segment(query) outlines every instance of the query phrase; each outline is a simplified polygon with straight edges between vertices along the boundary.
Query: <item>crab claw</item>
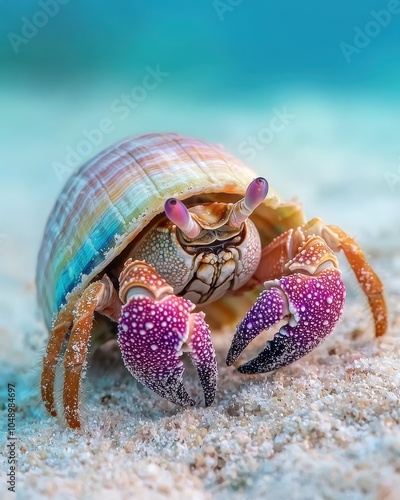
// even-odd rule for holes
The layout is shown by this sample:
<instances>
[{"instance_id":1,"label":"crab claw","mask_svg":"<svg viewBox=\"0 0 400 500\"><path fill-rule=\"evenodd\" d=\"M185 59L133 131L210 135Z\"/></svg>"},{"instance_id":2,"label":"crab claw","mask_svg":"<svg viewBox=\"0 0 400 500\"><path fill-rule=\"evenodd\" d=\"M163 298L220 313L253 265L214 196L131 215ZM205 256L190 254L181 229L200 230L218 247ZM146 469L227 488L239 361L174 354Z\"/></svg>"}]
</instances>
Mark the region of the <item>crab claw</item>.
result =
<instances>
[{"instance_id":1,"label":"crab claw","mask_svg":"<svg viewBox=\"0 0 400 500\"><path fill-rule=\"evenodd\" d=\"M278 369L297 360L311 351L331 333L340 317L344 306L345 290L340 271L335 267L336 259L324 242L319 237L313 237L300 248L301 252L287 265L288 272L300 271L263 284L266 288L238 326L227 356L227 364L231 365L253 339L263 331L270 328L284 320L285 324L266 345L265 349L255 358L238 368L241 373L263 373Z\"/></svg>"},{"instance_id":2,"label":"crab claw","mask_svg":"<svg viewBox=\"0 0 400 500\"><path fill-rule=\"evenodd\" d=\"M204 393L206 407L212 403L216 393L217 371L216 358L210 335L210 331L202 313L191 313L195 306L190 301L174 295L172 289L147 263L128 260L120 279L120 294L124 304L121 312L118 339L124 363L132 375L142 383L162 397L183 406L196 404L183 385L182 378L184 367L180 357L184 351L188 352L197 370Z\"/></svg>"}]
</instances>

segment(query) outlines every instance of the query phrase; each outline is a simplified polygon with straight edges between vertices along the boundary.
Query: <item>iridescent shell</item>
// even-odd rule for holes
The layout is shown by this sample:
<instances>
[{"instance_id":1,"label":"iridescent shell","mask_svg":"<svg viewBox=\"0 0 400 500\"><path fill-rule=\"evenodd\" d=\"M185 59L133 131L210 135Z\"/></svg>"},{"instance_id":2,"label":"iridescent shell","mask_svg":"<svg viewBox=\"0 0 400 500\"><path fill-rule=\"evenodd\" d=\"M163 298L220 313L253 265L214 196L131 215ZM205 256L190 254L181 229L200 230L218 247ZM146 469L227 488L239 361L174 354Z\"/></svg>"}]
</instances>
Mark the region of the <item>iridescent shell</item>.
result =
<instances>
[{"instance_id":1,"label":"iridescent shell","mask_svg":"<svg viewBox=\"0 0 400 500\"><path fill-rule=\"evenodd\" d=\"M38 259L36 283L39 303L43 311L46 324L50 327L54 315L72 298L76 297L151 221L154 217L163 212L166 199L174 197L196 203L210 201L235 201L243 196L249 183L258 175L250 168L229 154L220 146L172 133L162 134L152 134L127 139L105 150L84 165L68 181L61 193L48 219ZM271 189L268 197L251 217L259 230L264 245L287 229L304 224L304 216L298 202L282 202Z\"/></svg>"}]
</instances>

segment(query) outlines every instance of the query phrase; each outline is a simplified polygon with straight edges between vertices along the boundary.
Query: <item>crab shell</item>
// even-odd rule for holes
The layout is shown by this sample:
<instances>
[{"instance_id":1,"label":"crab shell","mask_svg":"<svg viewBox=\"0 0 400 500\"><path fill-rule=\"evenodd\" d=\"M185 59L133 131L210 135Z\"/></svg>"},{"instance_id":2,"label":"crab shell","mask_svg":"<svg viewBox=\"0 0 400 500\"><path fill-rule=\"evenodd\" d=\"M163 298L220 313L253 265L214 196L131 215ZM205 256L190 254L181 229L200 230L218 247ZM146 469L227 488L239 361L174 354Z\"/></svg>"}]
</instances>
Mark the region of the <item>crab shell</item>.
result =
<instances>
[{"instance_id":1,"label":"crab shell","mask_svg":"<svg viewBox=\"0 0 400 500\"><path fill-rule=\"evenodd\" d=\"M184 200L188 205L214 201L233 202L244 196L247 186L258 175L247 166L224 150L221 146L173 133L165 133L129 138L105 150L82 166L68 181L58 198L48 220L39 254L36 279L38 298L46 324L50 328L55 315L71 300L75 300L93 279L103 271L151 222L156 216L164 212L164 204L167 199L173 197ZM294 201L283 202L271 189L267 198L251 217L258 228L263 246L285 230L302 225L305 221L301 206ZM220 299L215 306L223 305Z\"/></svg>"}]
</instances>

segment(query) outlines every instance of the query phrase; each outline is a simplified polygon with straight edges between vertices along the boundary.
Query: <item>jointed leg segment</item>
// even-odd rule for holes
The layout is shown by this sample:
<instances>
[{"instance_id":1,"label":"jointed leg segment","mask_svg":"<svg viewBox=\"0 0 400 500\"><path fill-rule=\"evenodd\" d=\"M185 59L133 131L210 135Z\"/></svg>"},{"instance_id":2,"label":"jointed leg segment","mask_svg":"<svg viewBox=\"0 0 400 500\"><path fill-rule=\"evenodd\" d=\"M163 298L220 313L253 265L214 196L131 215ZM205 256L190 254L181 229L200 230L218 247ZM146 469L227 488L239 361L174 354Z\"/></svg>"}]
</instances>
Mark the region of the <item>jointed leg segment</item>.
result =
<instances>
[{"instance_id":1,"label":"jointed leg segment","mask_svg":"<svg viewBox=\"0 0 400 500\"><path fill-rule=\"evenodd\" d=\"M188 352L198 372L205 396L206 405L211 404L215 395L217 376L216 358L210 336L210 331L202 313L193 312L195 306L188 300L174 294L173 288L146 262L128 259L120 275L119 297L108 277L90 284L77 301L70 301L57 317L52 330L43 362L42 385L42 397L47 410L55 417L54 388L55 372L63 344L72 325L64 359L65 376L63 394L63 403L68 426L75 428L80 427L79 408L79 393L82 370L86 359L95 311L100 312L119 324L118 339L123 359L127 368L137 379L160 395L180 405L194 404L182 382L183 366L180 358L183 351ZM336 226L326 226L317 218L301 227L290 230L278 237L263 250L260 264L246 288L262 284L266 288L238 326L226 361L231 365L251 341L265 329L272 328L284 320L285 324L257 357L238 369L245 373L261 373L276 369L295 361L309 352L331 333L342 313L345 296L345 290L335 253L343 250L369 302L374 318L376 336L384 334L387 327L387 314L382 284L355 241Z\"/></svg>"},{"instance_id":2,"label":"jointed leg segment","mask_svg":"<svg viewBox=\"0 0 400 500\"><path fill-rule=\"evenodd\" d=\"M85 364L95 311L100 312L119 324L118 339L123 359L127 368L137 379L160 395L178 404L184 405L195 404L183 385L182 378L184 368L180 357L184 351L188 352L197 370L204 393L206 405L211 405L215 395L217 379L216 359L209 328L204 319L204 314L192 312L195 306L188 300L174 295L172 287L156 273L154 269L145 262L128 260L120 276L119 297L107 275L100 281L90 284L76 303L70 305L59 314L50 337L42 375L42 396L46 406L53 416L57 414L54 403L54 381L56 368L63 343L72 323L72 327L64 358L64 374L63 404L66 421L71 428L79 428L81 424L79 414L79 393L82 370Z\"/></svg>"},{"instance_id":3,"label":"jointed leg segment","mask_svg":"<svg viewBox=\"0 0 400 500\"><path fill-rule=\"evenodd\" d=\"M41 394L47 410L52 416L56 416L57 414L54 401L54 390L55 372L62 346L73 320L73 309L75 304L71 301L66 308L61 311L57 317L50 335L45 356L43 360L43 367L41 379Z\"/></svg>"},{"instance_id":4,"label":"jointed leg segment","mask_svg":"<svg viewBox=\"0 0 400 500\"><path fill-rule=\"evenodd\" d=\"M286 365L305 355L330 334L341 315L344 302L345 291L335 253L342 250L347 258L369 302L375 322L375 332L377 336L384 334L387 327L387 312L382 283L367 261L357 243L337 226L325 226L320 219L313 219L302 227L290 230L278 237L263 250L260 264L253 277L251 286L262 284L268 289L263 292L238 327L227 357L227 364L232 364L252 339L264 330L284 319L288 322L283 326L258 357L239 368L239 372L258 373L270 371ZM278 316L274 316L274 306L279 304L280 310ZM287 307L283 307L286 298Z\"/></svg>"},{"instance_id":5,"label":"jointed leg segment","mask_svg":"<svg viewBox=\"0 0 400 500\"><path fill-rule=\"evenodd\" d=\"M373 315L375 326L375 332L376 336L381 336L387 331L387 308L383 293L383 286L381 281L367 261L365 256L357 243L341 229L335 226L327 226L326 233L329 231L335 235L339 241L340 247L347 259L368 301Z\"/></svg>"},{"instance_id":6,"label":"jointed leg segment","mask_svg":"<svg viewBox=\"0 0 400 500\"><path fill-rule=\"evenodd\" d=\"M85 363L95 311L105 314L115 321L118 320L121 305L118 296L109 279L106 275L103 280L90 284L76 303L70 303L58 316L51 334L43 364L42 383L42 395L46 408L55 417L57 413L54 402L54 384L56 368L61 350L69 328L73 324L64 359L65 376L63 394L63 402L66 420L69 426L75 428L80 427L78 410L79 402L79 391L82 367Z\"/></svg>"}]
</instances>

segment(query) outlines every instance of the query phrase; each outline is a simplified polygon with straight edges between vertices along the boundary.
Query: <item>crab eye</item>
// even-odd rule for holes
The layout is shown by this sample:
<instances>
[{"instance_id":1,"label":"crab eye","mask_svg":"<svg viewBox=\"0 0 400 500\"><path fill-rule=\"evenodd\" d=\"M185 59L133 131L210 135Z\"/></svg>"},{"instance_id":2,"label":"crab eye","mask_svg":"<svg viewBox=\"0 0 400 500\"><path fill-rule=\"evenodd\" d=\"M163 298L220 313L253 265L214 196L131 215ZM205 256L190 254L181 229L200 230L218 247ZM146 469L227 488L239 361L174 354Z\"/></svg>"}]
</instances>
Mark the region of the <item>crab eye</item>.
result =
<instances>
[{"instance_id":1,"label":"crab eye","mask_svg":"<svg viewBox=\"0 0 400 500\"><path fill-rule=\"evenodd\" d=\"M238 201L234 206L229 219L229 224L233 227L238 227L249 218L252 213L263 201L267 195L269 187L267 180L262 177L258 177L251 182L247 188L244 198Z\"/></svg>"},{"instance_id":2,"label":"crab eye","mask_svg":"<svg viewBox=\"0 0 400 500\"><path fill-rule=\"evenodd\" d=\"M201 232L201 228L193 219L190 213L185 205L179 200L175 198L169 198L165 203L164 208L166 215L170 221L176 225L184 234L187 238L192 239L196 238Z\"/></svg>"},{"instance_id":3,"label":"crab eye","mask_svg":"<svg viewBox=\"0 0 400 500\"><path fill-rule=\"evenodd\" d=\"M246 191L244 203L247 208L251 210L255 210L262 202L266 198L269 188L268 182L264 177L259 177L252 181Z\"/></svg>"}]
</instances>

